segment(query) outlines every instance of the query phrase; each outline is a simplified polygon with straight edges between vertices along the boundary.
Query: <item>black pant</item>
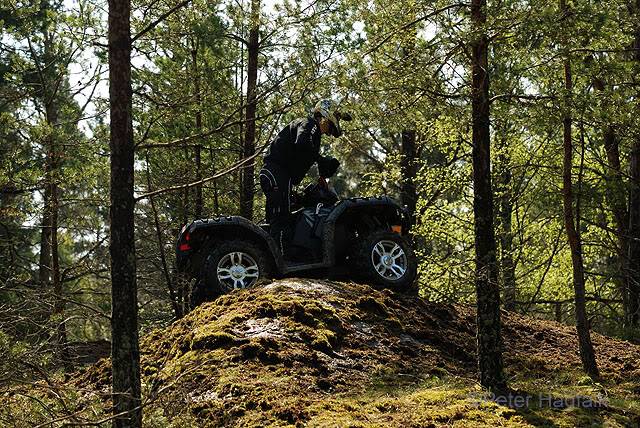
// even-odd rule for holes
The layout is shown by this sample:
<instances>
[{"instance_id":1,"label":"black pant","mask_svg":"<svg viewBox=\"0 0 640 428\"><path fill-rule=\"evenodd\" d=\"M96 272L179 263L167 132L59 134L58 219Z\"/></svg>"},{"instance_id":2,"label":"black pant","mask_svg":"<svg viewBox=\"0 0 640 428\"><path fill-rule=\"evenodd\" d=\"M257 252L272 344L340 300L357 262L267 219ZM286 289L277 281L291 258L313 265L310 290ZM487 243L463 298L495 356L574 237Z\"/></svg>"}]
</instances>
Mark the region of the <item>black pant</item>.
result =
<instances>
[{"instance_id":1,"label":"black pant","mask_svg":"<svg viewBox=\"0 0 640 428\"><path fill-rule=\"evenodd\" d=\"M270 230L270 234L277 242L284 254L284 245L289 239L289 232L288 223L290 211L291 199L291 178L288 172L278 164L266 163L259 173L260 185L266 197L266 203L265 207L266 215L266 221L271 225Z\"/></svg>"}]
</instances>

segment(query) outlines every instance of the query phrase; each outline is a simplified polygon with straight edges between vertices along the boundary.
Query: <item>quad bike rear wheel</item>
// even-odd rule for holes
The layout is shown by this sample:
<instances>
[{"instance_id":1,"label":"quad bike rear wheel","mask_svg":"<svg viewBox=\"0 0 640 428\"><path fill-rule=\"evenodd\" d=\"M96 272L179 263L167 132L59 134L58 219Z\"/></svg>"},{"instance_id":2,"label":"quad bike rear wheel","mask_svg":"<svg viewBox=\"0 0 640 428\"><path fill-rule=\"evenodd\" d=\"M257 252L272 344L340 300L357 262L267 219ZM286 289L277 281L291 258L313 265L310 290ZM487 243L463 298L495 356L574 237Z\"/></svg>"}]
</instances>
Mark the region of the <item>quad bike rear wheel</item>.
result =
<instances>
[{"instance_id":1,"label":"quad bike rear wheel","mask_svg":"<svg viewBox=\"0 0 640 428\"><path fill-rule=\"evenodd\" d=\"M415 281L417 274L417 262L414 251L406 238L396 233L388 231L376 231L365 237L356 247L352 254L352 258L359 273L376 284L396 291L410 293L416 293Z\"/></svg>"},{"instance_id":2,"label":"quad bike rear wheel","mask_svg":"<svg viewBox=\"0 0 640 428\"><path fill-rule=\"evenodd\" d=\"M269 277L271 273L271 261L260 247L251 241L241 240L234 240L227 242L217 242L212 245L209 254L205 260L201 279L194 288L192 296L192 306L238 289L248 288L254 286L258 280Z\"/></svg>"}]
</instances>

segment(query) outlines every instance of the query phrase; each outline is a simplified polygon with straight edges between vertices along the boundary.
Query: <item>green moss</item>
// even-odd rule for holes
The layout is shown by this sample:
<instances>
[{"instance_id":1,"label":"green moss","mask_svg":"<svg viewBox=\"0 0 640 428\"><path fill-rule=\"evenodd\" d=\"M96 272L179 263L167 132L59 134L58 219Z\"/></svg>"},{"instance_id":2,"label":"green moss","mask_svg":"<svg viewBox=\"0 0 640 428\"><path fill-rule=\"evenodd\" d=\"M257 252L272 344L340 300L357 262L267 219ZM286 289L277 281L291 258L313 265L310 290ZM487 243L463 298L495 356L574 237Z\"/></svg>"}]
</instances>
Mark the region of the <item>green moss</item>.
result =
<instances>
[{"instance_id":1,"label":"green moss","mask_svg":"<svg viewBox=\"0 0 640 428\"><path fill-rule=\"evenodd\" d=\"M225 347L228 347L241 341L232 334L222 331L212 331L204 333L200 331L192 339L190 348L193 350L200 349L213 349Z\"/></svg>"},{"instance_id":2,"label":"green moss","mask_svg":"<svg viewBox=\"0 0 640 428\"><path fill-rule=\"evenodd\" d=\"M593 385L594 385L594 381L591 377L587 376L582 376L577 380L576 384L580 386Z\"/></svg>"},{"instance_id":3,"label":"green moss","mask_svg":"<svg viewBox=\"0 0 640 428\"><path fill-rule=\"evenodd\" d=\"M489 400L475 381L473 314L469 310L403 298L362 285L288 279L267 288L258 288L229 294L200 307L166 329L154 331L142 338L142 365L145 399L154 398L145 406L145 425L156 427L206 426L298 426L424 427L433 426L483 427L488 426L520 427L527 426L638 426L640 378L628 375L639 369L632 360L626 374L617 374L616 366L610 366L600 384L585 378L578 364L554 364L554 357L570 354L575 350L557 344L537 352L534 326L517 318L507 320L512 331L532 331L531 336L509 336L509 329L504 330L508 345L507 366L510 386L530 395L547 394L560 398L607 395L610 407L597 410L571 408L560 410L533 405L525 409L512 409ZM110 366L106 360L89 369L70 390L106 390L110 382ZM81 405L100 406L97 414L109 414L109 403L102 395L69 395ZM0 416L32 405L22 395L0 397L8 404L0 408ZM55 409L56 397L30 390L39 399ZM37 423L47 422L45 410L30 408ZM544 334L552 336L561 327L545 326Z\"/></svg>"},{"instance_id":4,"label":"green moss","mask_svg":"<svg viewBox=\"0 0 640 428\"><path fill-rule=\"evenodd\" d=\"M320 350L324 352L331 352L336 345L338 341L337 336L333 331L326 329L315 330L315 338L312 340L311 345L314 348Z\"/></svg>"},{"instance_id":5,"label":"green moss","mask_svg":"<svg viewBox=\"0 0 640 428\"><path fill-rule=\"evenodd\" d=\"M392 384L388 385L384 393L378 388L355 395L342 395L312 406L312 417L309 422L309 426L333 425L332 421L336 421L334 426L353 426L374 427L383 426L406 427L420 427L447 424L456 425L459 421L461 426L502 426L519 427L528 425L510 409L503 409L492 403L484 405L475 405L469 398L475 390L473 384L461 385L458 381L450 380L450 384L442 380L440 386L430 386L430 382L422 386L395 388Z\"/></svg>"},{"instance_id":6,"label":"green moss","mask_svg":"<svg viewBox=\"0 0 640 428\"><path fill-rule=\"evenodd\" d=\"M378 300L371 296L366 296L359 299L357 303L357 307L365 311L381 317L388 317L388 309L382 301Z\"/></svg>"}]
</instances>

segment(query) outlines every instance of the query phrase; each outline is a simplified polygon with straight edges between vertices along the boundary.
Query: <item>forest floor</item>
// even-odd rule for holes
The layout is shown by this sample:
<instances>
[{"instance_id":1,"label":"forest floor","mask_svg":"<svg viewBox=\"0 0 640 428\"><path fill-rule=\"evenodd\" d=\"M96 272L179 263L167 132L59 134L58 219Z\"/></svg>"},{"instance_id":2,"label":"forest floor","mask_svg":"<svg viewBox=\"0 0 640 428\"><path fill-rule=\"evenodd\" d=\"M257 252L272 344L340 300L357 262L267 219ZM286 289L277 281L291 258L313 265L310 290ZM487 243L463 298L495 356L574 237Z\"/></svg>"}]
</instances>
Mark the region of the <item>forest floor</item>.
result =
<instances>
[{"instance_id":1,"label":"forest floor","mask_svg":"<svg viewBox=\"0 0 640 428\"><path fill-rule=\"evenodd\" d=\"M434 303L356 284L304 279L285 279L228 295L200 307L165 329L152 332L141 339L145 427L255 426L392 426L396 427L477 426L640 426L640 346L594 334L593 340L603 379L596 383L582 373L573 327L503 312L506 370L512 393L492 398L475 381L475 316L472 308ZM53 403L71 395L63 411L68 414L67 423L108 418L109 362L103 360L70 378L54 393L42 393L40 399ZM7 406L0 413L7 422L8 412L35 408L25 393L18 392L2 397ZM52 419L46 412L29 410L37 424ZM14 415L12 420L18 425L27 418Z\"/></svg>"}]
</instances>

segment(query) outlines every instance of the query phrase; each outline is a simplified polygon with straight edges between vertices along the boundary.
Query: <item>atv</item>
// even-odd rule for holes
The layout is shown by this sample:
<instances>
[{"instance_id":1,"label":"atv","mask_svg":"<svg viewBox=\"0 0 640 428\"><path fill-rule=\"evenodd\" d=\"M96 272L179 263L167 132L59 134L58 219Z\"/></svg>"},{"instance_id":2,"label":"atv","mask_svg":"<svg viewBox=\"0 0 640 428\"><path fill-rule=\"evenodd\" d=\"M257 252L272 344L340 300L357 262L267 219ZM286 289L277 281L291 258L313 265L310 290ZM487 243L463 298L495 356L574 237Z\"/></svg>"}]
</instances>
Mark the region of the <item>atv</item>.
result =
<instances>
[{"instance_id":1,"label":"atv","mask_svg":"<svg viewBox=\"0 0 640 428\"><path fill-rule=\"evenodd\" d=\"M192 284L191 306L237 289L250 287L262 278L285 277L293 274L334 276L346 274L351 277L360 277L380 286L404 292L416 291L414 285L417 272L417 261L407 236L410 226L410 217L404 208L387 196L350 198L339 200L335 190L329 187L325 179L320 177L317 183L308 185L298 203L300 208L291 213L288 221L290 232L284 250L270 234L270 224L257 225L240 216L224 216L211 219L199 219L183 227L178 237L176 255L178 272Z\"/></svg>"}]
</instances>

